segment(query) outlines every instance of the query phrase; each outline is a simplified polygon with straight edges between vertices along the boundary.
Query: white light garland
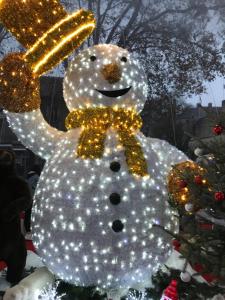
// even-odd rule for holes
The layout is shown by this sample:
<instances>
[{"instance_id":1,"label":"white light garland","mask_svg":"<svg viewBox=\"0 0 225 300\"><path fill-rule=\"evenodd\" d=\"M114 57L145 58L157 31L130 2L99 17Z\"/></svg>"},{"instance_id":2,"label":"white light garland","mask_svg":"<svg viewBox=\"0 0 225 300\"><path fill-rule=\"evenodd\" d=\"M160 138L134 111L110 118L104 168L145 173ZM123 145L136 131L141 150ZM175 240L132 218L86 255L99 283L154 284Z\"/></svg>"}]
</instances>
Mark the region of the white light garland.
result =
<instances>
[{"instance_id":1,"label":"white light garland","mask_svg":"<svg viewBox=\"0 0 225 300\"><path fill-rule=\"evenodd\" d=\"M178 232L178 222L167 202L166 178L172 165L187 160L186 156L168 143L157 139L147 138L139 131L136 136L142 148L148 167L150 178L138 178L129 173L125 159L123 147L118 143L117 133L110 129L105 140L105 151L102 158L93 160L77 158L75 152L81 129L73 129L66 133L60 132L50 127L43 118L39 109L29 113L7 113L8 120L13 130L24 144L36 153L47 159L37 187L32 218L34 243L45 264L51 271L62 279L81 286L96 285L104 289L115 288L129 288L147 281L160 265L165 262L171 250L170 237L152 225L157 223L174 232ZM132 108L139 112L143 108L147 93L147 86L143 69L139 64L127 51L116 46L108 45L99 45L81 52L72 62L66 74L64 81L64 97L69 109L110 106L117 107ZM101 71L106 63L117 64L121 71L121 77L118 82L111 84L105 79ZM124 95L113 98L102 95L98 90L103 91L122 90L129 87L131 89ZM110 168L110 162L119 162L121 169L117 172L113 172ZM119 196L119 204L111 204L110 196L116 192ZM126 57L127 61L121 61L121 57ZM93 62L91 56L96 58Z\"/></svg>"},{"instance_id":2,"label":"white light garland","mask_svg":"<svg viewBox=\"0 0 225 300\"><path fill-rule=\"evenodd\" d=\"M63 296L64 296L67 294L57 295L57 291L58 283L57 283L52 286L53 285L50 285L45 288L40 292L39 291L38 299L43 300L62 300Z\"/></svg>"},{"instance_id":3,"label":"white light garland","mask_svg":"<svg viewBox=\"0 0 225 300\"><path fill-rule=\"evenodd\" d=\"M147 298L147 292L143 291L145 292L138 292L138 293L133 291L129 291L128 296L127 294L126 300L147 300L150 298Z\"/></svg>"}]
</instances>

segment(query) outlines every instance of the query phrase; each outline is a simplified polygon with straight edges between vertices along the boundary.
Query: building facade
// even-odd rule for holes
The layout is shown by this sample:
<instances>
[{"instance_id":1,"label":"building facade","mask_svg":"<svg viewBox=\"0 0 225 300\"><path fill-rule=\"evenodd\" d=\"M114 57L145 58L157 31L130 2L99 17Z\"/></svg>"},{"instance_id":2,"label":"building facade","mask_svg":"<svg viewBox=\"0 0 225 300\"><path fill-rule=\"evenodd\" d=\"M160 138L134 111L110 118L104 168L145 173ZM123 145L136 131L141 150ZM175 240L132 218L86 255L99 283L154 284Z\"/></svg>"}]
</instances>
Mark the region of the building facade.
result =
<instances>
[{"instance_id":1,"label":"building facade","mask_svg":"<svg viewBox=\"0 0 225 300\"><path fill-rule=\"evenodd\" d=\"M203 106L199 103L194 107L188 109L181 115L179 117L178 121L181 125L185 134L192 136L189 142L189 149L193 152L196 147L202 147L202 143L197 140L199 140L207 144L213 141L216 137L213 131L214 126L220 123L220 122L225 116L225 100L223 100L220 107L213 106L212 103L209 103L208 106Z\"/></svg>"}]
</instances>

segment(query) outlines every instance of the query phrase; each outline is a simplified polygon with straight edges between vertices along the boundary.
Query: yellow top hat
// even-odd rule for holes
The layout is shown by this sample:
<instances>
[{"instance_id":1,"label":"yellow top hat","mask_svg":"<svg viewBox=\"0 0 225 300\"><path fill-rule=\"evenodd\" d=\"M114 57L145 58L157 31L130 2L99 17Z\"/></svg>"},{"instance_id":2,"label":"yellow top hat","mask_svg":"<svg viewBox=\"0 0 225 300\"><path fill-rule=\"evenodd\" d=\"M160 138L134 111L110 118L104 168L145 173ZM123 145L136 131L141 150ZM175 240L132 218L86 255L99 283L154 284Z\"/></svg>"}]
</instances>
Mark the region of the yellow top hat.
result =
<instances>
[{"instance_id":1,"label":"yellow top hat","mask_svg":"<svg viewBox=\"0 0 225 300\"><path fill-rule=\"evenodd\" d=\"M95 27L95 21L93 13L82 9L71 14L68 14L61 5L58 0L0 0L0 20L5 27L11 32L24 47L28 49L24 56L25 61L30 65L32 70L36 75L40 75L48 71L70 54L75 48L79 47L84 40L91 34Z\"/></svg>"}]
</instances>

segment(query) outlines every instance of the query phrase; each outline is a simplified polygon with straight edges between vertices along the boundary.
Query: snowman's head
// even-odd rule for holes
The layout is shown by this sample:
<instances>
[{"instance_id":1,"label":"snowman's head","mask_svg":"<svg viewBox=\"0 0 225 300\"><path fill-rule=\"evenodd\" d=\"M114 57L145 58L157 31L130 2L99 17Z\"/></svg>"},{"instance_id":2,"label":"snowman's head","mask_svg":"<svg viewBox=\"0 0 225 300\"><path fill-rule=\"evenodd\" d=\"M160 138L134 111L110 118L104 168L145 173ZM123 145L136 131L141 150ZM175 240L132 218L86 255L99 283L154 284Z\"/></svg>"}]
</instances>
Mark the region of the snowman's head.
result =
<instances>
[{"instance_id":1,"label":"snowman's head","mask_svg":"<svg viewBox=\"0 0 225 300\"><path fill-rule=\"evenodd\" d=\"M130 55L128 51L117 46L104 44L102 45L98 45L83 51L73 59L65 75L64 82L64 97L67 105L70 111L74 109L80 108L101 107L106 106L127 108L132 108L139 112L142 110L147 96L147 84L144 71L139 62Z\"/></svg>"}]
</instances>

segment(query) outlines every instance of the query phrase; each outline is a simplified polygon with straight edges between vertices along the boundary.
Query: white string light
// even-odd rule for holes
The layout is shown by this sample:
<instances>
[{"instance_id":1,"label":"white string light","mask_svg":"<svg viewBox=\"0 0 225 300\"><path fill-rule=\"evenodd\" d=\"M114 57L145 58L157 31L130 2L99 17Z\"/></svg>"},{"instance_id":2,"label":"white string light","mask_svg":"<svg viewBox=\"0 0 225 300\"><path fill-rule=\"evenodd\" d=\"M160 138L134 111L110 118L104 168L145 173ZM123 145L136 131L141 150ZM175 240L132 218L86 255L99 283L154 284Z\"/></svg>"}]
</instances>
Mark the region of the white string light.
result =
<instances>
[{"instance_id":1,"label":"white string light","mask_svg":"<svg viewBox=\"0 0 225 300\"><path fill-rule=\"evenodd\" d=\"M143 291L145 292L138 292L138 293L133 291L129 291L128 296L127 294L126 300L146 300L150 298L147 298L147 292Z\"/></svg>"},{"instance_id":2,"label":"white string light","mask_svg":"<svg viewBox=\"0 0 225 300\"><path fill-rule=\"evenodd\" d=\"M38 293L37 298L34 300L38 299L43 300L62 300L62 298L66 295L64 294L58 295L57 292L58 283L57 283L52 286L53 285L49 285L41 291L39 292Z\"/></svg>"}]
</instances>

